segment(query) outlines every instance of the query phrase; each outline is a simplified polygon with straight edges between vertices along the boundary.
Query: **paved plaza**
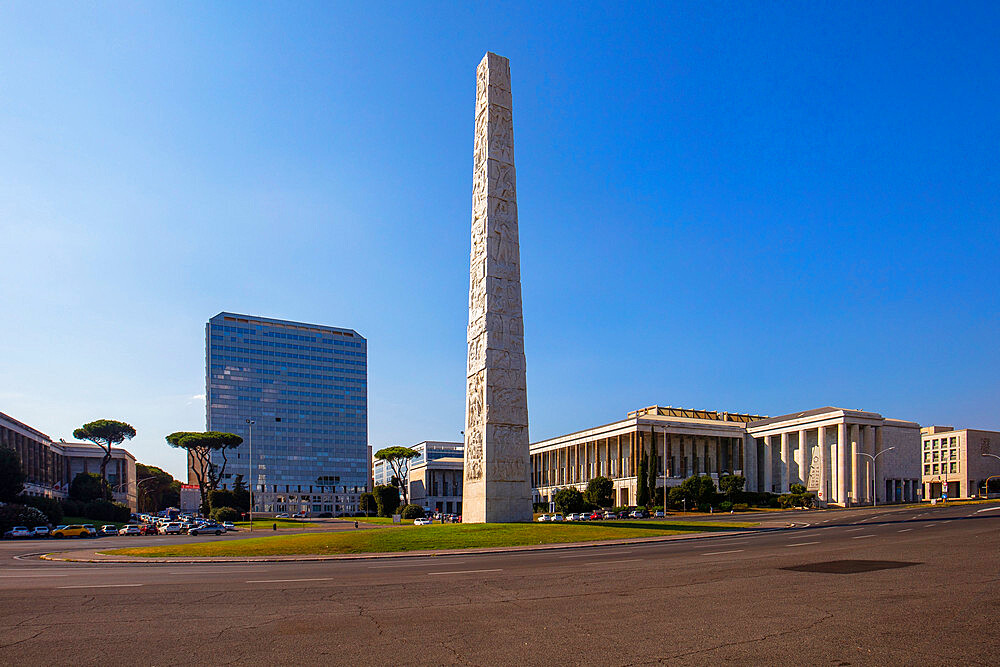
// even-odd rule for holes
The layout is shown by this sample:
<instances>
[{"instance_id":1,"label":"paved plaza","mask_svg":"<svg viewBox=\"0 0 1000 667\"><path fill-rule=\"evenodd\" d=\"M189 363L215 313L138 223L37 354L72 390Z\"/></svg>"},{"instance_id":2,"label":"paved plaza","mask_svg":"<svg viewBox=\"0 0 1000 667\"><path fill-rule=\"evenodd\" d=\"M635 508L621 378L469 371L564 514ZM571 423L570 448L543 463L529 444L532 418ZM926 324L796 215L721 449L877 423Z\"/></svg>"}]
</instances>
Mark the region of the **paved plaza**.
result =
<instances>
[{"instance_id":1,"label":"paved plaza","mask_svg":"<svg viewBox=\"0 0 1000 667\"><path fill-rule=\"evenodd\" d=\"M635 664L661 661L677 664L736 662L755 664L995 664L997 579L1000 568L1000 504L791 512L797 528L660 543L514 553L309 563L237 563L214 565L69 565L16 556L39 551L39 542L8 542L0 544L0 662L7 664L179 664L265 661L275 664L512 664Z\"/></svg>"}]
</instances>

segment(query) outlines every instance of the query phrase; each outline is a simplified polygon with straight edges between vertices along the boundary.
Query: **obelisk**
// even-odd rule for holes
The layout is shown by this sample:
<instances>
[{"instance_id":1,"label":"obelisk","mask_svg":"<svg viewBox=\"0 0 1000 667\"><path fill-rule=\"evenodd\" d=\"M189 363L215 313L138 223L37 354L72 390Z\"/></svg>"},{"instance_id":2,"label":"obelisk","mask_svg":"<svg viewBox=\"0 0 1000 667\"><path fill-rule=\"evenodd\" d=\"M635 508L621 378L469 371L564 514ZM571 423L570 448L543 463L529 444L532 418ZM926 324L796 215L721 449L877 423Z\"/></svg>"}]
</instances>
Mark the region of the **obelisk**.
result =
<instances>
[{"instance_id":1,"label":"obelisk","mask_svg":"<svg viewBox=\"0 0 1000 667\"><path fill-rule=\"evenodd\" d=\"M465 453L462 520L470 523L530 521L532 517L528 429L519 256L518 225L515 185L510 71L508 59L488 52L478 66L476 107L470 273Z\"/></svg>"}]
</instances>

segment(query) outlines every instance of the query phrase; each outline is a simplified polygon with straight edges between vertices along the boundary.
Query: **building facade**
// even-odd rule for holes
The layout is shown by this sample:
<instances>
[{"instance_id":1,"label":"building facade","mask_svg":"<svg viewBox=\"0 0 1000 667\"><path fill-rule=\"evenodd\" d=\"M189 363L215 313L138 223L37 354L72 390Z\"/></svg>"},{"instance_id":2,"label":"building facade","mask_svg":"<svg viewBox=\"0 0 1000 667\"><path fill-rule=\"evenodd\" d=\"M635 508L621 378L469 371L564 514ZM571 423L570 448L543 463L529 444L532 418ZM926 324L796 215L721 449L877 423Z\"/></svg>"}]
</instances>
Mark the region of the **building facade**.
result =
<instances>
[{"instance_id":1,"label":"building facade","mask_svg":"<svg viewBox=\"0 0 1000 667\"><path fill-rule=\"evenodd\" d=\"M216 454L211 461L222 473L220 487L232 489L239 474L253 486L254 512L350 513L357 511L359 496L368 487L367 404L367 341L354 330L223 312L210 319L206 326L206 392L207 430L233 433L243 437L243 445L228 453L225 462ZM190 484L197 480L189 474Z\"/></svg>"},{"instance_id":2,"label":"building facade","mask_svg":"<svg viewBox=\"0 0 1000 667\"><path fill-rule=\"evenodd\" d=\"M921 429L922 443L922 481L924 497L928 499L955 498L968 498L984 496L991 492L1000 493L1000 432L971 429L955 429L950 426L932 426Z\"/></svg>"},{"instance_id":3,"label":"building facade","mask_svg":"<svg viewBox=\"0 0 1000 667\"><path fill-rule=\"evenodd\" d=\"M105 453L103 448L95 444L59 441L54 443L48 435L0 412L0 446L12 449L19 455L25 476L24 494L56 498L67 498L72 481L78 473L100 473L100 467ZM112 490L113 500L128 505L133 512L137 510L137 487L135 457L125 449L113 447L106 471L107 480Z\"/></svg>"},{"instance_id":4,"label":"building facade","mask_svg":"<svg viewBox=\"0 0 1000 667\"><path fill-rule=\"evenodd\" d=\"M788 492L791 485L800 483L816 493L821 504L847 505L872 502L872 482L880 503L919 499L919 424L883 418L880 414L829 407L772 418L757 415L654 406L629 413L624 420L531 444L533 502L549 501L558 489L571 485L583 490L594 476L610 477L614 485L613 503L624 506L635 504L638 466L643 451L658 454L657 486L673 487L692 475L708 475L716 480L724 474L743 475L748 491ZM867 455L877 458L874 478Z\"/></svg>"},{"instance_id":5,"label":"building facade","mask_svg":"<svg viewBox=\"0 0 1000 667\"><path fill-rule=\"evenodd\" d=\"M408 478L408 499L410 503L418 505L429 511L462 514L462 489L464 458L464 444L459 442L424 441L410 447L418 452L417 456L409 460L408 465L404 467ZM389 484L393 474L389 465L383 461L373 460L374 485Z\"/></svg>"}]
</instances>

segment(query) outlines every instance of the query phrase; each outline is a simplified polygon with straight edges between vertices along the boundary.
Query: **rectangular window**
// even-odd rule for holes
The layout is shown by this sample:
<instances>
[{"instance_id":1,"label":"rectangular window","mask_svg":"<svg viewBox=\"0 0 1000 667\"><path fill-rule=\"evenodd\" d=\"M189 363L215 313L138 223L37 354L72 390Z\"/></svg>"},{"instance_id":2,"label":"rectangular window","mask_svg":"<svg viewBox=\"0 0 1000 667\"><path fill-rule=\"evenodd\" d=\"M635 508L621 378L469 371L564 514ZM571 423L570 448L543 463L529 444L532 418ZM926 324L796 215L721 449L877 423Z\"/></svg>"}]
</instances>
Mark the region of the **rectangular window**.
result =
<instances>
[{"instance_id":1,"label":"rectangular window","mask_svg":"<svg viewBox=\"0 0 1000 667\"><path fill-rule=\"evenodd\" d=\"M930 464L926 464L925 466L924 464L924 474L927 475L931 474L930 472L931 468Z\"/></svg>"},{"instance_id":2,"label":"rectangular window","mask_svg":"<svg viewBox=\"0 0 1000 667\"><path fill-rule=\"evenodd\" d=\"M956 473L957 471L957 463L953 462L950 463L950 468L949 472L952 473Z\"/></svg>"},{"instance_id":3,"label":"rectangular window","mask_svg":"<svg viewBox=\"0 0 1000 667\"><path fill-rule=\"evenodd\" d=\"M939 468L938 464L934 463L932 467L932 474L938 474L939 470L937 469Z\"/></svg>"}]
</instances>

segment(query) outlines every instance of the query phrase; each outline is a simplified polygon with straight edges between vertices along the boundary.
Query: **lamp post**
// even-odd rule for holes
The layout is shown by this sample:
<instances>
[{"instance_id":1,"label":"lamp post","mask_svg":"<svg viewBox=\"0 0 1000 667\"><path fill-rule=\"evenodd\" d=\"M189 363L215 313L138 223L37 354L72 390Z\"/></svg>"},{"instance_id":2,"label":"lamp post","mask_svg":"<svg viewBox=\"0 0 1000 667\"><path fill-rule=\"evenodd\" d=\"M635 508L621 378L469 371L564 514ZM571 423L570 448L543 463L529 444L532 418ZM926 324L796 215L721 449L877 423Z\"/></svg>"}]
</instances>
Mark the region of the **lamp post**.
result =
<instances>
[{"instance_id":1,"label":"lamp post","mask_svg":"<svg viewBox=\"0 0 1000 667\"><path fill-rule=\"evenodd\" d=\"M880 451L873 455L862 452L856 452L859 455L867 457L872 460L872 480L873 506L877 506L876 479L876 461L877 457L886 452L894 449L896 447L890 447Z\"/></svg>"},{"instance_id":2,"label":"lamp post","mask_svg":"<svg viewBox=\"0 0 1000 667\"><path fill-rule=\"evenodd\" d=\"M251 533L253 529L253 490L255 482L253 478L252 440L252 428L255 423L253 419L248 418L246 421L249 431L248 444L249 442L249 483L248 487L249 491L249 529Z\"/></svg>"},{"instance_id":3,"label":"lamp post","mask_svg":"<svg viewBox=\"0 0 1000 667\"><path fill-rule=\"evenodd\" d=\"M980 456L996 458L1000 462L1000 455L989 453L982 452ZM997 476L991 476L987 478L986 483L985 489L986 497L989 498L989 493L988 486L989 480Z\"/></svg>"}]
</instances>

